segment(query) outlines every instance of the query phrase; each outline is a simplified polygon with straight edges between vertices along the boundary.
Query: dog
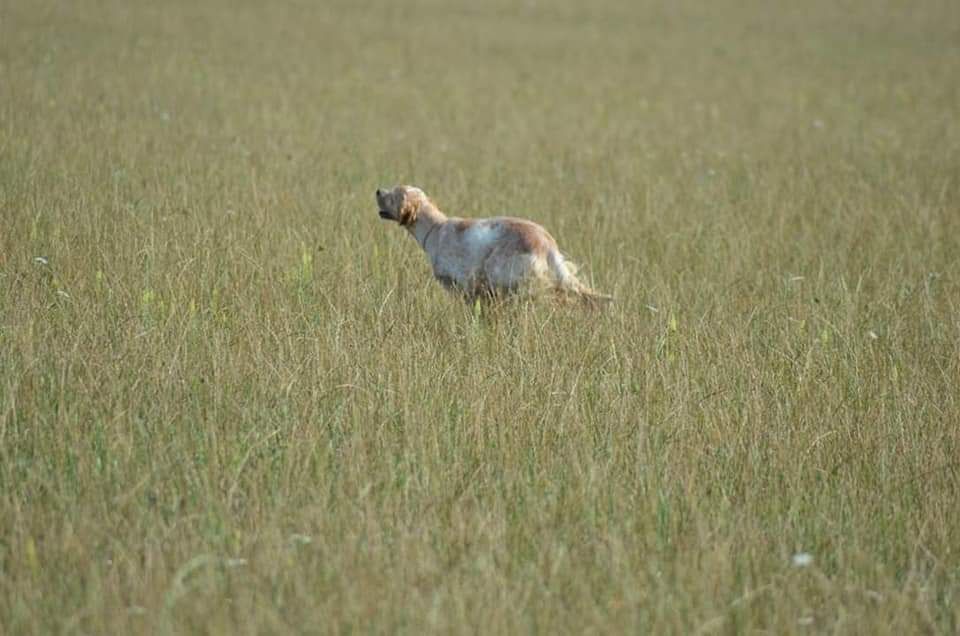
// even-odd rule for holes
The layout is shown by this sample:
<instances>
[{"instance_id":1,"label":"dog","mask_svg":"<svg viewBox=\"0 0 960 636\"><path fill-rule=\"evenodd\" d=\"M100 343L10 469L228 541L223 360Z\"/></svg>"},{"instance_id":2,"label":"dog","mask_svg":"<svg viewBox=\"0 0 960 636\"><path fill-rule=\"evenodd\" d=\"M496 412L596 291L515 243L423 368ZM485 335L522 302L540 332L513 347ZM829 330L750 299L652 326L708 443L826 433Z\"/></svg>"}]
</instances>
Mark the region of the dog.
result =
<instances>
[{"instance_id":1,"label":"dog","mask_svg":"<svg viewBox=\"0 0 960 636\"><path fill-rule=\"evenodd\" d=\"M560 298L574 298L592 307L610 302L613 297L594 291L575 277L575 269L562 255L554 238L541 225L529 220L510 217L499 217L480 219L448 218L419 187L399 185L390 189L377 189L376 198L380 218L396 222L411 234L430 259L435 278L447 289L462 294L470 303L478 299L493 299L516 295L538 295L546 291Z\"/></svg>"}]
</instances>

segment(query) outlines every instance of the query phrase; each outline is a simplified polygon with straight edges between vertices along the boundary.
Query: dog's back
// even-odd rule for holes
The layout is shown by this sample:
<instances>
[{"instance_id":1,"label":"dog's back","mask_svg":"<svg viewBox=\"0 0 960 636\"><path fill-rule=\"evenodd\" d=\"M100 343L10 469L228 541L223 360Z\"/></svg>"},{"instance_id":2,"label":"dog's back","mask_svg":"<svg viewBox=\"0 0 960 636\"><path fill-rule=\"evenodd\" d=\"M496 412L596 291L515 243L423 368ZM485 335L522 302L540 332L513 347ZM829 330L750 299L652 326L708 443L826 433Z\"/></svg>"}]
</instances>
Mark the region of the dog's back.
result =
<instances>
[{"instance_id":1,"label":"dog's back","mask_svg":"<svg viewBox=\"0 0 960 636\"><path fill-rule=\"evenodd\" d=\"M474 220L449 219L441 230L436 245L424 245L434 264L434 273L441 280L455 280L466 289L493 294L523 290L534 292L549 290L565 295L578 297L590 303L609 301L610 297L596 293L578 280L571 265L566 262L555 240L545 228L532 221L510 217L494 217Z\"/></svg>"}]
</instances>

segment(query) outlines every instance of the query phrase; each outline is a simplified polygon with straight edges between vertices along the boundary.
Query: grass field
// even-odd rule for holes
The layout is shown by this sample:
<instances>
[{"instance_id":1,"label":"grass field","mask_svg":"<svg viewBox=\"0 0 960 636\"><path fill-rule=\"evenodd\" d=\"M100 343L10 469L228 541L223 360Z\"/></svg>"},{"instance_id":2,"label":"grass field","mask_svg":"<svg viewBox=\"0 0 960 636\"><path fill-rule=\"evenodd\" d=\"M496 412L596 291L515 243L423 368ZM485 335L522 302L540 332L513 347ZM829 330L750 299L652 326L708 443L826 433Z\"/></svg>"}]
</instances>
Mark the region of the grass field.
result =
<instances>
[{"instance_id":1,"label":"grass field","mask_svg":"<svg viewBox=\"0 0 960 636\"><path fill-rule=\"evenodd\" d=\"M960 632L960 7L957 2L506 2L163 2L0 0L0 633L771 633L950 634ZM606 313L527 303L485 311L450 298L431 278L426 257L403 231L378 219L373 190L396 183L420 184L450 215L524 215L546 224L592 285L618 298Z\"/></svg>"}]
</instances>

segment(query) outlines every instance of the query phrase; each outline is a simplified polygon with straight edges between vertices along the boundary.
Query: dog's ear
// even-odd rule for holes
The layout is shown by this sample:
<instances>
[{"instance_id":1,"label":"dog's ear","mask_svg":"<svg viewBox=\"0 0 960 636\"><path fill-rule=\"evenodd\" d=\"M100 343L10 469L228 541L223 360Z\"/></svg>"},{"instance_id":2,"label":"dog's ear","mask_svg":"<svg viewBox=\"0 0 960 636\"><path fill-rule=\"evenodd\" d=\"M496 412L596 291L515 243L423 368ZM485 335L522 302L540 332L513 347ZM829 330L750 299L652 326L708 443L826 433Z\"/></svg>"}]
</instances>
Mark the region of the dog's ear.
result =
<instances>
[{"instance_id":1,"label":"dog's ear","mask_svg":"<svg viewBox=\"0 0 960 636\"><path fill-rule=\"evenodd\" d=\"M413 224L416 220L421 203L421 198L415 194L408 191L404 195L404 199L399 211L399 222L401 226L405 226Z\"/></svg>"}]
</instances>

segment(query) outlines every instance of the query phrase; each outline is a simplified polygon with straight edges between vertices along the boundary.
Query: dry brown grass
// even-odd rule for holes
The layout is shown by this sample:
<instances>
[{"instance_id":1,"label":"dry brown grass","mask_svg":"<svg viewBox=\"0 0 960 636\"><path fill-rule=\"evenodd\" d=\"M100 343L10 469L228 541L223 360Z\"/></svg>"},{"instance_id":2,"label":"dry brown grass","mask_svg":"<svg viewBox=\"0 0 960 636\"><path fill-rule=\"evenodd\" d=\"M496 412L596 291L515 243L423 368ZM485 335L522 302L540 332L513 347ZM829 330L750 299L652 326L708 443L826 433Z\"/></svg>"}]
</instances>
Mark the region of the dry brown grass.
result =
<instances>
[{"instance_id":1,"label":"dry brown grass","mask_svg":"<svg viewBox=\"0 0 960 636\"><path fill-rule=\"evenodd\" d=\"M960 390L960 32L957 2L806 3L791 8L758 3L448 3L163 3L5 2L0 10L0 633L540 632L545 633L955 633L960 630ZM527 305L478 312L441 292L414 242L377 218L374 187L395 182L420 183L452 214L529 216L547 225L596 286L619 299L605 314Z\"/></svg>"}]
</instances>

